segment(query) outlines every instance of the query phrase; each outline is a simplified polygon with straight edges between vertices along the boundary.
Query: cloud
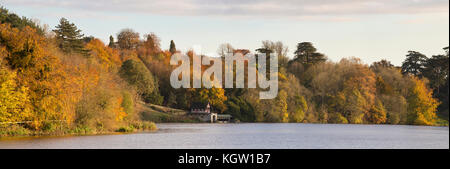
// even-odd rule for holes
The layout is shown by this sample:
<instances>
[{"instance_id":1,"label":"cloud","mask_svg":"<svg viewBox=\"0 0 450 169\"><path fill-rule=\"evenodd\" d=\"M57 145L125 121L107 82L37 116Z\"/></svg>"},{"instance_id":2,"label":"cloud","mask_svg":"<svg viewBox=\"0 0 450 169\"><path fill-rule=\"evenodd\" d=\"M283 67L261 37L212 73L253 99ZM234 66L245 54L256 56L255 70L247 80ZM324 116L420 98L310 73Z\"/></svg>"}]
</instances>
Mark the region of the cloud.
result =
<instances>
[{"instance_id":1,"label":"cloud","mask_svg":"<svg viewBox=\"0 0 450 169\"><path fill-rule=\"evenodd\" d=\"M55 7L79 10L112 12L121 13L142 13L162 15L181 16L209 16L232 17L254 17L295 18L325 17L348 18L348 16L363 15L403 14L436 13L448 13L449 4L449 0L182 0L98 0L94 1L90 0L16 0L6 2L12 5L42 8L49 7Z\"/></svg>"}]
</instances>

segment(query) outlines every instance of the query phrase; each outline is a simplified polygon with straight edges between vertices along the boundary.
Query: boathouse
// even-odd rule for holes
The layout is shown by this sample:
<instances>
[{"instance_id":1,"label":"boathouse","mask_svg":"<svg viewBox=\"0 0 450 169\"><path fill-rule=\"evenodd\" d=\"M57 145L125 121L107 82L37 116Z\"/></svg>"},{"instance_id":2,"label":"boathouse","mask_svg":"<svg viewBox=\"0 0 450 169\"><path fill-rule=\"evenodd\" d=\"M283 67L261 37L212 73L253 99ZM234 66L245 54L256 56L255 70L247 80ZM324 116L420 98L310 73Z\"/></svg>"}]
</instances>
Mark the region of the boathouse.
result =
<instances>
[{"instance_id":1,"label":"boathouse","mask_svg":"<svg viewBox=\"0 0 450 169\"><path fill-rule=\"evenodd\" d=\"M209 102L204 103L200 102L195 102L191 104L191 108L189 114L191 116L195 116L199 119L204 122L216 123L217 122L230 122L231 120L231 115L223 114L219 114L215 112L213 108Z\"/></svg>"}]
</instances>

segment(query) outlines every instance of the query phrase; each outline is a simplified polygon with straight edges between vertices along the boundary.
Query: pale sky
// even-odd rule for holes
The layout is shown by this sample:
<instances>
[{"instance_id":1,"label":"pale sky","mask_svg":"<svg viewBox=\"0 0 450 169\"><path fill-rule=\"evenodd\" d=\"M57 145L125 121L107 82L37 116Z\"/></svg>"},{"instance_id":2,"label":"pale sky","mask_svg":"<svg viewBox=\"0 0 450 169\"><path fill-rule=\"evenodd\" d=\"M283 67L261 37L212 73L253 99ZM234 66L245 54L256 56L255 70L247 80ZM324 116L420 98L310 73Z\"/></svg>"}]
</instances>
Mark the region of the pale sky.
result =
<instances>
[{"instance_id":1,"label":"pale sky","mask_svg":"<svg viewBox=\"0 0 450 169\"><path fill-rule=\"evenodd\" d=\"M174 40L178 49L185 51L195 46L201 46L204 54L210 55L215 54L219 45L223 43L230 43L236 48L244 48L253 51L261 46L263 40L281 41L289 47L289 56L292 57L297 43L308 41L313 43L319 51L327 55L330 60L337 61L345 57L355 56L360 58L367 64L386 58L395 65L400 65L409 49L421 52L429 56L444 53L442 48L449 45L449 0L443 0L183 0L98 0L94 1L90 0L0 0L0 4L11 11L23 16L38 20L43 24L48 24L52 29L57 25L60 18L64 17L75 23L85 35L99 38L107 44L109 40L109 35L116 35L122 28L131 28L143 35L147 33L153 32L161 38L161 45L162 49L168 49L170 40Z\"/></svg>"}]
</instances>

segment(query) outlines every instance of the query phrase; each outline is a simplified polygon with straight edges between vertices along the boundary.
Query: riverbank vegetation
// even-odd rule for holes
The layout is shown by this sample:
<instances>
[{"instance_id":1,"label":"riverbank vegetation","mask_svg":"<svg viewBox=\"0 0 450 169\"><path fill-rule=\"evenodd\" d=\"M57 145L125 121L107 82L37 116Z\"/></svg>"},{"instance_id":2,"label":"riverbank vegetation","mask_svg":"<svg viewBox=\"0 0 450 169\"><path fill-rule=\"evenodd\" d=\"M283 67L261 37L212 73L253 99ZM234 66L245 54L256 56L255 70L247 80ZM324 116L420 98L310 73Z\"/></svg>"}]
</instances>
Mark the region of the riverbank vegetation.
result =
<instances>
[{"instance_id":1,"label":"riverbank vegetation","mask_svg":"<svg viewBox=\"0 0 450 169\"><path fill-rule=\"evenodd\" d=\"M195 120L161 111L157 107L143 108L138 106L158 105L188 111L193 102L209 102L216 112L230 114L239 121L248 122L289 122L324 123L381 124L442 125L448 125L448 47L444 48L443 54L439 54L428 57L416 51L409 51L402 66L395 66L385 59L367 66L355 57L343 59L337 62L330 61L309 42L300 42L294 50L294 58L287 58L289 50L282 42L263 41L256 53L274 54L279 60L279 91L276 99L266 100L258 99L259 89L225 89L211 88L173 89L170 84L170 74L175 67L169 64L171 55L178 52L184 52L190 57L209 57L194 55L193 51L178 51L173 40L166 50L162 49L158 36L151 32L142 36L131 29L125 29L110 37L108 45L95 37L83 35L76 25L63 17L53 30L10 12L4 8L0 8L0 135L25 135L58 133L62 134L77 133L127 132L142 129L153 129L157 128L149 120L160 122L194 122ZM226 53L247 53L251 50L234 48L229 44L222 44L217 51L224 58Z\"/></svg>"},{"instance_id":2,"label":"riverbank vegetation","mask_svg":"<svg viewBox=\"0 0 450 169\"><path fill-rule=\"evenodd\" d=\"M106 133L116 131L146 129L152 130L156 129L155 123L141 121L139 113L135 111L136 102L141 99L142 92L131 82L121 77L120 70L133 71L133 67L125 67L121 66L128 59L122 59L129 54L125 51L121 51L110 48L97 39L84 36L78 28L67 20L62 18L59 25L53 30L48 30L26 18L18 16L1 7L0 15L0 135L42 135L84 133ZM144 80L149 84L156 84L155 79L149 78ZM145 91L155 94L155 85Z\"/></svg>"}]
</instances>

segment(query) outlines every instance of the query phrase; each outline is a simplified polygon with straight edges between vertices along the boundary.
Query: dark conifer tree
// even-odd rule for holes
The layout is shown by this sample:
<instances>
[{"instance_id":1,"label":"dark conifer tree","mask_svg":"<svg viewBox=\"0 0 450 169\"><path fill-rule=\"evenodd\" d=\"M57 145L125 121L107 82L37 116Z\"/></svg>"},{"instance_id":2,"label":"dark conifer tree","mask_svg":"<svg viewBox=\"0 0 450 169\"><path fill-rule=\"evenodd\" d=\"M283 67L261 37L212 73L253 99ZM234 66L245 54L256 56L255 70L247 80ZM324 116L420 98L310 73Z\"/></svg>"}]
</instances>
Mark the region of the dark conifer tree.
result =
<instances>
[{"instance_id":1,"label":"dark conifer tree","mask_svg":"<svg viewBox=\"0 0 450 169\"><path fill-rule=\"evenodd\" d=\"M57 40L59 47L63 52L68 53L77 53L86 54L87 52L84 48L83 38L84 36L78 28L76 27L74 23L70 23L66 18L61 18L59 23L60 24L56 26L56 29L52 31L55 32Z\"/></svg>"},{"instance_id":2,"label":"dark conifer tree","mask_svg":"<svg viewBox=\"0 0 450 169\"><path fill-rule=\"evenodd\" d=\"M173 40L171 40L170 45L170 49L169 50L172 54L176 53L176 48L175 44Z\"/></svg>"},{"instance_id":3,"label":"dark conifer tree","mask_svg":"<svg viewBox=\"0 0 450 169\"><path fill-rule=\"evenodd\" d=\"M298 49L294 52L295 56L295 61L297 61L302 63L305 65L310 65L325 61L326 61L326 57L324 54L320 53L318 53L316 48L313 46L311 42L301 42L303 43L298 43L297 48Z\"/></svg>"},{"instance_id":4,"label":"dark conifer tree","mask_svg":"<svg viewBox=\"0 0 450 169\"><path fill-rule=\"evenodd\" d=\"M408 51L408 53L405 60L402 64L402 73L407 74L411 74L417 76L422 76L422 73L424 69L425 64L427 60L427 57L423 54L419 52L413 51Z\"/></svg>"},{"instance_id":5,"label":"dark conifer tree","mask_svg":"<svg viewBox=\"0 0 450 169\"><path fill-rule=\"evenodd\" d=\"M109 45L107 45L111 48L115 48L115 46L114 37L111 35L110 34L109 41Z\"/></svg>"}]
</instances>

